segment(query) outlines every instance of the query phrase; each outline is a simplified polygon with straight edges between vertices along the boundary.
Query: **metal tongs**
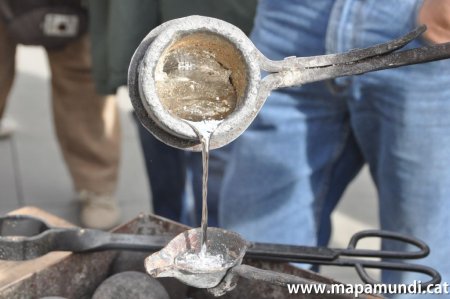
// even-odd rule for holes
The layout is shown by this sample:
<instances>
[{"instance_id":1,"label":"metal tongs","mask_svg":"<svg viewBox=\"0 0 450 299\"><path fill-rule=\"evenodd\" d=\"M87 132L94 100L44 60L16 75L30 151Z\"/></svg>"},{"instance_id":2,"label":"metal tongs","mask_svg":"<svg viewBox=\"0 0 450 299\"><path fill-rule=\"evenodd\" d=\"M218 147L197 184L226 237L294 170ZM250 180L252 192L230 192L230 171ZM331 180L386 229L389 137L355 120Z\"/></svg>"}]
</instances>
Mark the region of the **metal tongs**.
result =
<instances>
[{"instance_id":1,"label":"metal tongs","mask_svg":"<svg viewBox=\"0 0 450 299\"><path fill-rule=\"evenodd\" d=\"M0 216L0 259L20 261L36 258L53 251L89 252L105 250L130 250L156 252L145 260L146 270L153 276L174 276L188 285L204 288L214 288L223 292L231 290L237 277L251 277L277 284L298 283L309 283L300 277L264 270L241 264L244 257L262 260L354 267L363 282L370 284L380 283L368 275L366 268L388 269L401 271L422 273L430 276L430 280L421 286L439 283L441 278L437 271L427 266L395 261L379 261L368 258L377 258L401 260L425 258L429 253L429 247L423 242L414 238L391 232L374 230L359 232L352 237L347 248L341 249L248 242L235 233L218 228L208 228L208 237L207 250L214 254L221 254L228 263L217 268L198 271L195 267L190 269L175 263L176 257L189 250L200 250L200 228L185 231L177 236L143 235L113 233L90 229L52 227L38 218L23 215ZM416 251L406 251L365 250L356 248L359 241L370 236L400 241L412 245Z\"/></svg>"},{"instance_id":2,"label":"metal tongs","mask_svg":"<svg viewBox=\"0 0 450 299\"><path fill-rule=\"evenodd\" d=\"M450 58L450 43L431 45L403 51L397 51L418 37L426 30L426 26L421 26L402 37L385 43L362 49L356 49L345 53L307 57L288 57L280 61L272 61L262 54L241 30L226 22L208 17L191 16L167 22L151 31L137 49L131 62L128 75L130 96L138 118L153 135L163 142L174 147L196 151L200 150L198 138L190 126L165 110L161 104L155 83L158 71L172 49L198 47L214 57L231 71L230 81L234 82L238 96L238 102L234 111L224 119L211 138L211 149L223 146L235 139L249 126L260 110L272 90L286 87L297 86L313 82L345 76L356 75L374 71ZM262 77L262 73L268 74Z\"/></svg>"}]
</instances>

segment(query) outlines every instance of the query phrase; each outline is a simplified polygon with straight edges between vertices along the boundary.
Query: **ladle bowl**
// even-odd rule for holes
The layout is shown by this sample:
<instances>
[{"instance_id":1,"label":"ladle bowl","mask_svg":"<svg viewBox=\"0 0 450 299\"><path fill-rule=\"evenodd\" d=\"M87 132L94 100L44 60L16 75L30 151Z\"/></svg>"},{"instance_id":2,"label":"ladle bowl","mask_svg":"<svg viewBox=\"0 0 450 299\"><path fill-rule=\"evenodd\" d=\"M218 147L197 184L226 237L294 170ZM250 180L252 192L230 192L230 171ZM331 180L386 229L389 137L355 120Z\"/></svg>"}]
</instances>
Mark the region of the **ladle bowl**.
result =
<instances>
[{"instance_id":1,"label":"ladle bowl","mask_svg":"<svg viewBox=\"0 0 450 299\"><path fill-rule=\"evenodd\" d=\"M162 100L161 92L158 88L157 79L168 64L167 60L176 51L181 51L201 53L213 58L226 70L230 73L229 81L235 92L234 105L226 114L222 123L212 136L210 144L211 149L217 148L229 143L240 135L248 126L256 115L258 87L261 72L254 53L255 47L243 32L236 27L226 22L212 18L197 16L191 16L164 23L150 32L137 49L131 61L128 75L130 96L137 116L144 126L157 138L167 144L177 148L197 151L201 150L197 136L191 127L177 115L172 114Z\"/></svg>"},{"instance_id":2,"label":"ladle bowl","mask_svg":"<svg viewBox=\"0 0 450 299\"><path fill-rule=\"evenodd\" d=\"M146 270L152 277L174 277L188 285L199 288L211 288L217 286L222 280L229 269L241 264L248 246L247 242L239 234L218 228L211 227L207 229L208 237L206 247L206 253L213 255L221 255L225 263L218 265L212 265L206 268L204 266L200 267L195 263L189 265L177 263L177 258L189 252L199 253L201 249L201 229L199 228L188 230L180 234L168 243L166 247L146 258L145 263Z\"/></svg>"}]
</instances>

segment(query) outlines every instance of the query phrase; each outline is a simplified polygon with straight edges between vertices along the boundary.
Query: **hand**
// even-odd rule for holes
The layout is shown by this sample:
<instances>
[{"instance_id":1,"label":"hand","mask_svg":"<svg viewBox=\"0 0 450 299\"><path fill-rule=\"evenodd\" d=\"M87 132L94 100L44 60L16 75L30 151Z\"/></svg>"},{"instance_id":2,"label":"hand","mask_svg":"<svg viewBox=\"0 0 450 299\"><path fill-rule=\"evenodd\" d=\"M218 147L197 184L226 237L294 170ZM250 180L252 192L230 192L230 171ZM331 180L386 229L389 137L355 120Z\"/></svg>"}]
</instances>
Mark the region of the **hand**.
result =
<instances>
[{"instance_id":1,"label":"hand","mask_svg":"<svg viewBox=\"0 0 450 299\"><path fill-rule=\"evenodd\" d=\"M427 30L424 35L426 39L434 43L443 43L450 42L450 0L425 0L420 10L418 18L418 23L427 25Z\"/></svg>"}]
</instances>

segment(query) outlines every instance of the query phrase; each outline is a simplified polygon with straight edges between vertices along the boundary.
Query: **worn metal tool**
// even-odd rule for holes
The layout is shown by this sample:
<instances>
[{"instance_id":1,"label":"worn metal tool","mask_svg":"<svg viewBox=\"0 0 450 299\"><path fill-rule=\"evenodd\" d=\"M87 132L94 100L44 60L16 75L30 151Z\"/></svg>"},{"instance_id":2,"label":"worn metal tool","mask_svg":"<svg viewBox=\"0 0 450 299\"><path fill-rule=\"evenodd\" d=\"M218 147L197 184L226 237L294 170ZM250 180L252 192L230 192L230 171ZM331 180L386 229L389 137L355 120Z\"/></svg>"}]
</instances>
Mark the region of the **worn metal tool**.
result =
<instances>
[{"instance_id":1,"label":"worn metal tool","mask_svg":"<svg viewBox=\"0 0 450 299\"><path fill-rule=\"evenodd\" d=\"M191 127L163 106L157 84L158 77L163 74L169 59L175 51L198 51L209 57L214 57L218 63L230 72L229 79L236 92L235 107L213 134L211 141L211 149L224 146L239 136L250 124L254 119L272 90L280 88L300 85L312 82L345 76L362 74L368 72L450 58L450 43L426 46L410 50L395 52L422 34L426 30L424 25L404 36L386 43L367 48L353 50L347 53L309 57L289 57L281 61L271 61L262 54L258 50L242 31L227 22L207 17L193 16L167 22L151 31L136 50L131 62L128 75L130 96L138 118L155 137L169 145L179 148L200 151L198 137ZM181 67L185 69L188 65L182 61ZM268 74L262 78L262 73Z\"/></svg>"},{"instance_id":2,"label":"worn metal tool","mask_svg":"<svg viewBox=\"0 0 450 299\"><path fill-rule=\"evenodd\" d=\"M45 222L38 218L26 215L9 215L0 218L0 259L22 261L36 258L53 251L87 252L114 249L144 251L157 251L171 240L174 236L142 235L112 233L93 229L51 227Z\"/></svg>"},{"instance_id":3,"label":"worn metal tool","mask_svg":"<svg viewBox=\"0 0 450 299\"><path fill-rule=\"evenodd\" d=\"M248 242L241 238L238 234L218 228L208 228L208 251L217 254L222 254L227 263L224 267L198 271L194 268L187 269L175 263L175 258L187 250L199 250L200 228L188 230L176 236L140 235L111 233L92 229L70 228L59 228L51 227L41 220L32 216L20 215L0 216L0 259L17 261L32 259L53 251L87 252L116 249L157 252L146 259L147 272L155 276L173 276L190 285L208 288L217 286L231 268L237 267L241 264L243 257L264 260L355 267L362 281L373 284L379 283L367 274L366 268L390 269L395 270L422 273L432 278L423 285L440 282L440 274L435 270L426 266L394 261L383 261L371 260L366 258L377 258L401 260L410 259L419 259L425 257L429 254L429 249L426 244L419 240L396 233L383 231L364 231L354 235L345 249L334 249L322 247L314 247ZM417 251L404 251L366 250L356 248L359 241L369 237L374 237L390 239L411 244ZM251 270L256 272L261 270L245 267L246 274ZM245 270L233 270L233 273L240 273ZM348 257L363 257L367 259L352 258ZM273 271L272 275L281 275ZM267 273L262 276L267 277Z\"/></svg>"}]
</instances>

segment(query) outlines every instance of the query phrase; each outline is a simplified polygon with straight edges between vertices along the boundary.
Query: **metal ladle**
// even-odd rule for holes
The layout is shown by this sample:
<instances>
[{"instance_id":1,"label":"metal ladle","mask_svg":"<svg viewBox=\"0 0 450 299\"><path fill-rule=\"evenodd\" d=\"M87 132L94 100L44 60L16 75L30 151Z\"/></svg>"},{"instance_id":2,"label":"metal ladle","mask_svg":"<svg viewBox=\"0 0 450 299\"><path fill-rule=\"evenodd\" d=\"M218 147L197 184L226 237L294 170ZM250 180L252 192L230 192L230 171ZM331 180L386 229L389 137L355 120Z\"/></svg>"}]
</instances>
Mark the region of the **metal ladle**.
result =
<instances>
[{"instance_id":1,"label":"metal ladle","mask_svg":"<svg viewBox=\"0 0 450 299\"><path fill-rule=\"evenodd\" d=\"M188 285L200 288L209 288L217 286L223 279L229 269L237 266L241 264L247 249L248 243L236 233L217 228L212 227L208 228L207 252L212 255L221 255L225 263L218 265L202 269L196 268L195 264L189 265L176 263L177 258L188 252L200 252L201 248L201 231L199 228L188 230L180 234L167 244L162 250L147 257L145 261L145 266L148 273L155 277L175 277Z\"/></svg>"},{"instance_id":2,"label":"metal ladle","mask_svg":"<svg viewBox=\"0 0 450 299\"><path fill-rule=\"evenodd\" d=\"M254 119L272 90L285 87L296 86L312 82L344 76L355 75L373 71L450 58L450 43L434 45L399 52L395 52L422 34L426 29L422 26L400 38L386 43L367 48L353 50L348 53L307 57L289 57L281 61L271 61L261 53L240 29L226 22L212 18L197 16L191 16L164 23L150 32L137 49L130 64L128 78L130 96L137 116L142 123L156 138L173 147L197 151L201 150L197 135L187 123L171 113L162 105L155 79L156 75L164 66L166 59L173 50L185 47L195 47L216 59L218 63L231 72L230 80L236 92L236 106L217 129L212 137L210 146L211 150L226 145L239 136L250 124ZM263 71L269 73L264 77L260 76Z\"/></svg>"}]
</instances>

